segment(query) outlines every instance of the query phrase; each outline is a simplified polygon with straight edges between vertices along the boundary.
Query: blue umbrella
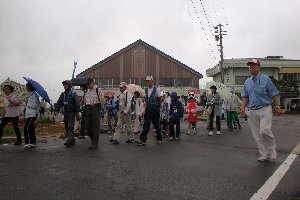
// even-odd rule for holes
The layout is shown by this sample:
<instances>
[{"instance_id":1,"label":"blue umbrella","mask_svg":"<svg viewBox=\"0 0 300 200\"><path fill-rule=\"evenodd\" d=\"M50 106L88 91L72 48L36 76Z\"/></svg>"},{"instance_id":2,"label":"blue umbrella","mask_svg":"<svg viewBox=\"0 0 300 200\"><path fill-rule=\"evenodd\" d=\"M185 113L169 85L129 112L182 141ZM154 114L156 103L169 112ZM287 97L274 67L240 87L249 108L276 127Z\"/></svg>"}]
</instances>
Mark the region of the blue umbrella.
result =
<instances>
[{"instance_id":1,"label":"blue umbrella","mask_svg":"<svg viewBox=\"0 0 300 200\"><path fill-rule=\"evenodd\" d=\"M51 104L50 101L50 99L47 93L43 87L37 82L29 78L23 77L26 81L34 87L36 91L44 100L50 104Z\"/></svg>"}]
</instances>

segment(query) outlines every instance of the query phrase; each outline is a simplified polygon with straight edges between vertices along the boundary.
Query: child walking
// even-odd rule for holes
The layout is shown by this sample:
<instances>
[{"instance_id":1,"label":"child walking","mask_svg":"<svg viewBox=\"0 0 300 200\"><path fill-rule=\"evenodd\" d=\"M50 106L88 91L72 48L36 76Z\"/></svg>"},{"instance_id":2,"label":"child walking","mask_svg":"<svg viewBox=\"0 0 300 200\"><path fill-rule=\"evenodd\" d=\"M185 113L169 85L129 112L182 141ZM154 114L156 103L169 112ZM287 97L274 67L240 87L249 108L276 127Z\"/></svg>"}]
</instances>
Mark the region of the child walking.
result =
<instances>
[{"instance_id":1,"label":"child walking","mask_svg":"<svg viewBox=\"0 0 300 200\"><path fill-rule=\"evenodd\" d=\"M190 135L193 128L193 133L196 134L196 124L198 120L197 115L198 110L199 112L199 108L195 101L194 95L192 94L190 94L189 97L189 102L187 106L186 111L188 114L188 121L189 125L188 126L188 130L187 135Z\"/></svg>"},{"instance_id":2,"label":"child walking","mask_svg":"<svg viewBox=\"0 0 300 200\"><path fill-rule=\"evenodd\" d=\"M171 93L171 97L170 114L170 135L170 140L178 140L180 139L180 119L183 118L183 114L184 110L182 103L178 100L177 94L178 93L175 92ZM176 125L176 134L174 130L174 129L174 125Z\"/></svg>"}]
</instances>

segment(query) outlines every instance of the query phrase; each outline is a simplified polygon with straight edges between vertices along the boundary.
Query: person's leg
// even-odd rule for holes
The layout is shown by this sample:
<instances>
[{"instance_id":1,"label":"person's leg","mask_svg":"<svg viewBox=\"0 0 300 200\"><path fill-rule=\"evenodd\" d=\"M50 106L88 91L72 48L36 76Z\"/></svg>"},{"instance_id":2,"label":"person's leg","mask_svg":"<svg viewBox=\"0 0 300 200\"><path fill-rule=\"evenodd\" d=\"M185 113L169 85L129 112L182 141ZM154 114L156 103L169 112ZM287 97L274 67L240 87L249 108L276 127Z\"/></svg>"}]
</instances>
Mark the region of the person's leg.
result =
<instances>
[{"instance_id":1,"label":"person's leg","mask_svg":"<svg viewBox=\"0 0 300 200\"><path fill-rule=\"evenodd\" d=\"M94 136L92 130L93 125L92 122L92 111L91 107L88 107L85 114L85 124L86 130L92 142L94 140Z\"/></svg>"},{"instance_id":2,"label":"person's leg","mask_svg":"<svg viewBox=\"0 0 300 200\"><path fill-rule=\"evenodd\" d=\"M132 120L131 115L132 114L128 113L124 115L124 121L127 134L127 140L133 141L134 139L134 135L132 125Z\"/></svg>"},{"instance_id":3,"label":"person's leg","mask_svg":"<svg viewBox=\"0 0 300 200\"><path fill-rule=\"evenodd\" d=\"M170 139L173 139L175 137L174 124L175 126L174 119L170 119L169 127L170 133Z\"/></svg>"},{"instance_id":4,"label":"person's leg","mask_svg":"<svg viewBox=\"0 0 300 200\"><path fill-rule=\"evenodd\" d=\"M221 129L221 121L220 123L221 119L220 120L221 117L220 116L216 116L216 121L217 131L220 131Z\"/></svg>"},{"instance_id":5,"label":"person's leg","mask_svg":"<svg viewBox=\"0 0 300 200\"><path fill-rule=\"evenodd\" d=\"M152 113L151 114L151 120L153 124L156 131L157 139L158 141L162 141L161 129L160 120L160 116L159 109L155 110L154 109Z\"/></svg>"},{"instance_id":6,"label":"person's leg","mask_svg":"<svg viewBox=\"0 0 300 200\"><path fill-rule=\"evenodd\" d=\"M239 119L238 112L236 111L233 112L234 119L236 122L239 128L240 129L241 129L241 125Z\"/></svg>"},{"instance_id":7,"label":"person's leg","mask_svg":"<svg viewBox=\"0 0 300 200\"><path fill-rule=\"evenodd\" d=\"M260 121L260 117L258 113L258 111L254 110L250 110L248 116L248 120L250 128L251 128L252 134L257 144L259 152L260 152L261 156L265 157L269 156L266 153L267 151L264 146L262 134L260 134L260 126L261 128Z\"/></svg>"},{"instance_id":8,"label":"person's leg","mask_svg":"<svg viewBox=\"0 0 300 200\"><path fill-rule=\"evenodd\" d=\"M75 120L75 116L73 115L68 115L67 118L68 122L67 129L68 133L67 137L68 137L67 141L71 143L75 141L74 136L74 130Z\"/></svg>"},{"instance_id":9,"label":"person's leg","mask_svg":"<svg viewBox=\"0 0 300 200\"><path fill-rule=\"evenodd\" d=\"M187 134L189 135L191 132L192 126L192 122L188 122L188 130Z\"/></svg>"},{"instance_id":10,"label":"person's leg","mask_svg":"<svg viewBox=\"0 0 300 200\"><path fill-rule=\"evenodd\" d=\"M81 126L80 130L80 134L84 136L85 136L86 129L85 116L85 112L87 111L83 111L82 113L81 122L80 126Z\"/></svg>"},{"instance_id":11,"label":"person's leg","mask_svg":"<svg viewBox=\"0 0 300 200\"><path fill-rule=\"evenodd\" d=\"M194 132L195 135L197 132L197 125L196 127L197 123L198 122L193 122L192 124Z\"/></svg>"},{"instance_id":12,"label":"person's leg","mask_svg":"<svg viewBox=\"0 0 300 200\"><path fill-rule=\"evenodd\" d=\"M29 126L31 118L26 118L26 120L24 128L24 136L25 144L29 144L29 139L30 129L29 131L30 127Z\"/></svg>"},{"instance_id":13,"label":"person's leg","mask_svg":"<svg viewBox=\"0 0 300 200\"><path fill-rule=\"evenodd\" d=\"M36 143L35 128L35 127L34 123L36 119L35 117L31 117L30 119L29 117L26 121L26 125L27 124L27 120L28 120L28 130L29 144L34 144ZM25 142L26 144L26 140L25 138Z\"/></svg>"},{"instance_id":14,"label":"person's leg","mask_svg":"<svg viewBox=\"0 0 300 200\"><path fill-rule=\"evenodd\" d=\"M137 133L139 130L139 118L136 114L135 116L134 123L134 133Z\"/></svg>"},{"instance_id":15,"label":"person's leg","mask_svg":"<svg viewBox=\"0 0 300 200\"><path fill-rule=\"evenodd\" d=\"M109 113L107 117L108 126L108 130L111 132L112 132L112 127L111 120L112 122L112 117Z\"/></svg>"},{"instance_id":16,"label":"person's leg","mask_svg":"<svg viewBox=\"0 0 300 200\"><path fill-rule=\"evenodd\" d=\"M176 125L176 134L175 138L176 138L180 139L180 122L181 120L180 119L176 119L175 121Z\"/></svg>"},{"instance_id":17,"label":"person's leg","mask_svg":"<svg viewBox=\"0 0 300 200\"><path fill-rule=\"evenodd\" d=\"M22 142L21 134L19 128L19 117L14 117L12 118L13 126L17 139L17 142L21 144Z\"/></svg>"},{"instance_id":18,"label":"person's leg","mask_svg":"<svg viewBox=\"0 0 300 200\"><path fill-rule=\"evenodd\" d=\"M209 128L208 126L209 130L209 131L213 131L214 130L213 126L214 118L214 112L212 112L209 116Z\"/></svg>"},{"instance_id":19,"label":"person's leg","mask_svg":"<svg viewBox=\"0 0 300 200\"><path fill-rule=\"evenodd\" d=\"M232 121L233 120L232 116L233 118L232 113L231 111L227 111L227 125L230 130L234 129L233 128L233 124Z\"/></svg>"},{"instance_id":20,"label":"person's leg","mask_svg":"<svg viewBox=\"0 0 300 200\"><path fill-rule=\"evenodd\" d=\"M1 119L0 128L0 140L1 140L3 133L4 128L10 120L10 118L5 117Z\"/></svg>"},{"instance_id":21,"label":"person's leg","mask_svg":"<svg viewBox=\"0 0 300 200\"><path fill-rule=\"evenodd\" d=\"M142 132L139 137L142 142L146 142L147 141L147 137L150 127L151 123L151 119L150 116L149 111L146 111L144 117L143 131Z\"/></svg>"},{"instance_id":22,"label":"person's leg","mask_svg":"<svg viewBox=\"0 0 300 200\"><path fill-rule=\"evenodd\" d=\"M271 130L272 122L272 115L273 117L272 111L272 107L270 106L263 108L260 111L260 133L262 136L264 146L266 151L265 154L267 154L269 157L273 155L274 153L276 158L276 153L275 149L276 147L276 143L275 138Z\"/></svg>"},{"instance_id":23,"label":"person's leg","mask_svg":"<svg viewBox=\"0 0 300 200\"><path fill-rule=\"evenodd\" d=\"M119 141L120 135L121 137L121 133L123 130L124 124L125 124L124 120L124 116L120 114L118 118L117 128L116 129L114 135L114 139L115 141Z\"/></svg>"},{"instance_id":24,"label":"person's leg","mask_svg":"<svg viewBox=\"0 0 300 200\"><path fill-rule=\"evenodd\" d=\"M100 123L99 114L100 110L96 107L93 107L92 112L92 131L93 137L94 137L92 142L95 147L97 148L98 146L99 139Z\"/></svg>"}]
</instances>

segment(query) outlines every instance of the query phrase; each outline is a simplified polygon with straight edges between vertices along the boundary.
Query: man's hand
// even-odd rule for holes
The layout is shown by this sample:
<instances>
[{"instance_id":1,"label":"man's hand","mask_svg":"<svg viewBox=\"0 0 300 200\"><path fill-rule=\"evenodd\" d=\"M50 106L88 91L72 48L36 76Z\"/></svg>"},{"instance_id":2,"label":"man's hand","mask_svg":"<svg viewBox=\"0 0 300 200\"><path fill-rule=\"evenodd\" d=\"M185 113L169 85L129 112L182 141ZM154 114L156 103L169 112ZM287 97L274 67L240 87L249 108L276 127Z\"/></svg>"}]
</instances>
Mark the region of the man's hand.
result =
<instances>
[{"instance_id":1,"label":"man's hand","mask_svg":"<svg viewBox=\"0 0 300 200\"><path fill-rule=\"evenodd\" d=\"M241 107L240 110L241 117L245 117L245 107Z\"/></svg>"},{"instance_id":2,"label":"man's hand","mask_svg":"<svg viewBox=\"0 0 300 200\"><path fill-rule=\"evenodd\" d=\"M281 106L276 106L275 109L274 114L278 116L282 114L283 113L281 108L279 107Z\"/></svg>"},{"instance_id":3,"label":"man's hand","mask_svg":"<svg viewBox=\"0 0 300 200\"><path fill-rule=\"evenodd\" d=\"M79 121L80 121L80 117L81 118L79 113L76 113L76 120Z\"/></svg>"}]
</instances>

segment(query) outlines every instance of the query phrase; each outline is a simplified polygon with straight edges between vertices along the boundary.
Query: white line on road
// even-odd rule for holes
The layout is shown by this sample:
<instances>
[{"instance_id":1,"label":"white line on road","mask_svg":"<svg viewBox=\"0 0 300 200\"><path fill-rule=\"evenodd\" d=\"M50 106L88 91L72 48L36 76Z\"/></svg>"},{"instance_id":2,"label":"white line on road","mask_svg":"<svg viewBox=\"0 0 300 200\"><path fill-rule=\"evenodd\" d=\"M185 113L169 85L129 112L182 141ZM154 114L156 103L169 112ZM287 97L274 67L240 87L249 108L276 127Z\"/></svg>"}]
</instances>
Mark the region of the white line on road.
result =
<instances>
[{"instance_id":1,"label":"white line on road","mask_svg":"<svg viewBox=\"0 0 300 200\"><path fill-rule=\"evenodd\" d=\"M265 183L251 198L250 200L267 200L268 198L278 185L280 181L284 176L296 158L298 156L300 147L300 142L294 149L292 152L280 166L274 173Z\"/></svg>"}]
</instances>

